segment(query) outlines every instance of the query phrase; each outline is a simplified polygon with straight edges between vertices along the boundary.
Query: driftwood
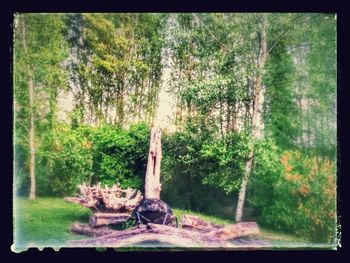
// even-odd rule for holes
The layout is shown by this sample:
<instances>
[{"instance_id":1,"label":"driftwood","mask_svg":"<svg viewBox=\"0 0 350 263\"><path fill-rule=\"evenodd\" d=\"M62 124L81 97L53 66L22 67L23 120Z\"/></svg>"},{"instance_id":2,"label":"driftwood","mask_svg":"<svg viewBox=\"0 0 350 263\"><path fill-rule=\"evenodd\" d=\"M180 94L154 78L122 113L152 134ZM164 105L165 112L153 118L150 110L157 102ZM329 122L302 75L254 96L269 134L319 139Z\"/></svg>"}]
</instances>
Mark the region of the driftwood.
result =
<instances>
[{"instance_id":1,"label":"driftwood","mask_svg":"<svg viewBox=\"0 0 350 263\"><path fill-rule=\"evenodd\" d=\"M94 213L94 214L90 216L89 221L90 226L93 227L108 225L113 224L117 224L125 222L131 217L129 213Z\"/></svg>"},{"instance_id":2,"label":"driftwood","mask_svg":"<svg viewBox=\"0 0 350 263\"><path fill-rule=\"evenodd\" d=\"M75 223L71 225L70 230L72 232L83 235L94 237L104 236L108 234L114 233L116 231L106 227L101 227L95 228L88 225L88 224Z\"/></svg>"},{"instance_id":3,"label":"driftwood","mask_svg":"<svg viewBox=\"0 0 350 263\"><path fill-rule=\"evenodd\" d=\"M203 233L205 233L210 236L215 236L221 239L226 240L244 236L259 235L259 230L258 225L254 222L248 222L238 223L226 226L214 224L209 222L207 222L196 216L188 215L184 215L181 222L183 228Z\"/></svg>"},{"instance_id":4,"label":"driftwood","mask_svg":"<svg viewBox=\"0 0 350 263\"><path fill-rule=\"evenodd\" d=\"M205 221L197 216L189 215L184 215L182 218L181 222L182 228L199 232L203 233L207 233L213 230L223 227L222 225L215 224Z\"/></svg>"},{"instance_id":5,"label":"driftwood","mask_svg":"<svg viewBox=\"0 0 350 263\"><path fill-rule=\"evenodd\" d=\"M89 236L93 235L97 237L91 239L71 241L70 245L77 246L98 246L113 247L136 246L142 243L150 243L155 242L174 247L232 247L234 243L227 241L239 237L254 236L259 234L259 228L255 222L251 222L239 223L226 226L221 226L207 222L195 216L189 215L185 215L182 220L182 228L177 228L169 226L150 223L146 225L141 225L128 229L119 231L115 230L107 230L103 228L93 228L86 226L79 225L71 230L77 233Z\"/></svg>"},{"instance_id":6,"label":"driftwood","mask_svg":"<svg viewBox=\"0 0 350 263\"><path fill-rule=\"evenodd\" d=\"M240 222L242 223L237 223L213 230L206 234L204 235L213 237L214 236L222 240L226 240L233 239L238 237L247 236L254 236L259 234L259 230L258 225L254 222Z\"/></svg>"},{"instance_id":7,"label":"driftwood","mask_svg":"<svg viewBox=\"0 0 350 263\"><path fill-rule=\"evenodd\" d=\"M185 230L163 225L149 223L149 224L136 227L125 230L119 231L95 238L84 240L71 241L70 244L74 246L93 247L98 246L113 247L136 246L137 243L152 242L161 242L172 246L189 247L200 247L204 246L208 247L223 246L229 246L227 242L215 237L207 236L197 233L193 233L193 231Z\"/></svg>"},{"instance_id":8,"label":"driftwood","mask_svg":"<svg viewBox=\"0 0 350 263\"><path fill-rule=\"evenodd\" d=\"M100 184L91 187L87 186L85 183L77 186L79 187L81 197L66 197L65 201L79 204L85 207L89 208L95 212L110 213L131 213L136 206L142 201L143 197L140 191L138 190L127 188L129 189L122 189L117 185L113 185L111 188L107 187L101 187Z\"/></svg>"}]
</instances>

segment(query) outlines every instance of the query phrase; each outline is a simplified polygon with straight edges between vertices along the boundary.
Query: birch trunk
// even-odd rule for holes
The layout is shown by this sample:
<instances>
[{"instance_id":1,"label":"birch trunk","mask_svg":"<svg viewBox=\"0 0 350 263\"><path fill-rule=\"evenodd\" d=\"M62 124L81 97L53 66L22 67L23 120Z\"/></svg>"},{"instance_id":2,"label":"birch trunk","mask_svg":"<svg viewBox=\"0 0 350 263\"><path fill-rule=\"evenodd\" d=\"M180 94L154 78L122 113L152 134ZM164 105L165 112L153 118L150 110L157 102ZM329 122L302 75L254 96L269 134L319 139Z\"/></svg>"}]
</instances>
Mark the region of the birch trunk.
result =
<instances>
[{"instance_id":1,"label":"birch trunk","mask_svg":"<svg viewBox=\"0 0 350 263\"><path fill-rule=\"evenodd\" d=\"M151 130L150 145L148 159L147 168L145 180L145 199L154 198L160 199L161 184L160 183L160 168L162 156L161 141L161 130L154 127Z\"/></svg>"},{"instance_id":2,"label":"birch trunk","mask_svg":"<svg viewBox=\"0 0 350 263\"><path fill-rule=\"evenodd\" d=\"M253 103L252 124L252 136L253 140L260 139L262 136L263 126L262 115L265 89L264 89L262 81L263 73L264 66L267 58L267 42L266 35L267 19L266 14L263 14L260 32L259 50L257 58L257 64L258 72L254 82L254 99ZM245 173L242 181L238 199L235 222L241 222L243 214L243 210L245 199L247 187L252 168L252 165L254 156L254 152L252 149L249 154L248 159L245 166Z\"/></svg>"},{"instance_id":3,"label":"birch trunk","mask_svg":"<svg viewBox=\"0 0 350 263\"><path fill-rule=\"evenodd\" d=\"M30 193L29 198L30 200L34 200L36 196L36 191L35 172L35 159L34 138L34 132L35 128L34 123L34 114L33 110L34 100L34 90L32 78L30 78L29 81L29 89L30 119L29 137L30 157Z\"/></svg>"},{"instance_id":4,"label":"birch trunk","mask_svg":"<svg viewBox=\"0 0 350 263\"><path fill-rule=\"evenodd\" d=\"M28 73L29 77L28 82L29 104L30 125L29 130L29 146L30 160L29 164L30 182L30 188L29 199L31 200L35 199L36 195L35 169L35 157L34 134L35 129L34 118L34 86L32 76L32 71L30 66L28 63ZM23 46L24 50L28 57L28 49L26 39L26 30L24 18L23 16L22 21L22 30Z\"/></svg>"}]
</instances>

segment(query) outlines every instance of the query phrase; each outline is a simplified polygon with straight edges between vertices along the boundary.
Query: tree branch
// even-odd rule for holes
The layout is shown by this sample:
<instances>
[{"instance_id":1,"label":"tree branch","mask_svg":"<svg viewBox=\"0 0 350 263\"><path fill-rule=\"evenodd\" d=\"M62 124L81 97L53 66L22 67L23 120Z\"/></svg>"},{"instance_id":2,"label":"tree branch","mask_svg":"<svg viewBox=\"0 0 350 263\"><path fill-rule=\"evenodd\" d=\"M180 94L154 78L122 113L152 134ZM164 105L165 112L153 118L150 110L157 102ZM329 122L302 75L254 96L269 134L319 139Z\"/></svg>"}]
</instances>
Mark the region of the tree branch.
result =
<instances>
[{"instance_id":1,"label":"tree branch","mask_svg":"<svg viewBox=\"0 0 350 263\"><path fill-rule=\"evenodd\" d=\"M228 48L228 47L215 37L215 36L208 28L200 18L194 13L192 13L192 14L198 22L200 22L209 33L213 39L221 45L226 51L230 51L231 52L232 50Z\"/></svg>"}]
</instances>

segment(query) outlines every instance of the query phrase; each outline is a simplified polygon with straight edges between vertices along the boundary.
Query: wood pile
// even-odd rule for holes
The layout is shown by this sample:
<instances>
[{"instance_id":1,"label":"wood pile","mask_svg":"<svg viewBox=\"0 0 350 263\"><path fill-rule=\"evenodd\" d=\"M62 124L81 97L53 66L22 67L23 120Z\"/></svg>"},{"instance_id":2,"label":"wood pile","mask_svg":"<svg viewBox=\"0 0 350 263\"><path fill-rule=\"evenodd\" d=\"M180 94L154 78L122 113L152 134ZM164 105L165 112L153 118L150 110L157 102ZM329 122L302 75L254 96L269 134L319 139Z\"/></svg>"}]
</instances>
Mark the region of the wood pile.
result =
<instances>
[{"instance_id":1,"label":"wood pile","mask_svg":"<svg viewBox=\"0 0 350 263\"><path fill-rule=\"evenodd\" d=\"M137 246L135 244L153 243L166 245L174 247L230 247L234 247L233 243L228 241L238 237L259 235L259 228L255 222L245 222L212 229L208 227L204 233L203 230L202 225L192 226L191 230L187 228L178 228L170 226L150 223L146 225L141 225L124 230L108 230L104 228L100 228L100 231L87 225L77 224L72 225L71 230L73 232L95 237L90 239L70 241L70 245L77 247L94 247L98 246L111 247ZM196 231L193 229L200 229L200 231ZM193 216L187 215L188 218Z\"/></svg>"}]
</instances>

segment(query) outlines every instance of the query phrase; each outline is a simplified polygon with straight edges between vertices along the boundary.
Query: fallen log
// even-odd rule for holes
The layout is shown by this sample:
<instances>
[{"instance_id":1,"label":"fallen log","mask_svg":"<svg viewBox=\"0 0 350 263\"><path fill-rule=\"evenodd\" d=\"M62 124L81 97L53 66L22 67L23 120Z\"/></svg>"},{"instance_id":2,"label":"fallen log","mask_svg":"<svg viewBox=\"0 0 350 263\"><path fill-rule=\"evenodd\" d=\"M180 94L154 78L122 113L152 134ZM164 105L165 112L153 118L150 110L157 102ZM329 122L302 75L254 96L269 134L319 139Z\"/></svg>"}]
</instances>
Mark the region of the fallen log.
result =
<instances>
[{"instance_id":1,"label":"fallen log","mask_svg":"<svg viewBox=\"0 0 350 263\"><path fill-rule=\"evenodd\" d=\"M214 236L212 237L184 229L180 229L164 225L154 224L150 223L147 225L143 225L125 230L119 231L95 238L83 240L70 241L70 245L75 246L92 247L96 246L113 247L136 246L137 243L145 243L150 242L165 243L169 246L192 247L215 247L220 246L225 247L233 245Z\"/></svg>"},{"instance_id":2,"label":"fallen log","mask_svg":"<svg viewBox=\"0 0 350 263\"><path fill-rule=\"evenodd\" d=\"M107 227L103 227L95 228L92 227L87 224L77 223L71 224L70 231L75 233L92 237L95 237L104 236L108 234L114 233L116 231Z\"/></svg>"},{"instance_id":3,"label":"fallen log","mask_svg":"<svg viewBox=\"0 0 350 263\"><path fill-rule=\"evenodd\" d=\"M230 225L210 231L209 233L205 234L206 236L215 237L216 237L223 240L235 239L234 238L245 236L257 235L259 234L259 230L258 225L254 222L241 222L243 223L238 223Z\"/></svg>"},{"instance_id":4,"label":"fallen log","mask_svg":"<svg viewBox=\"0 0 350 263\"><path fill-rule=\"evenodd\" d=\"M169 226L150 223L146 225L141 225L125 230L111 232L105 235L90 239L71 241L70 244L74 246L85 246L92 247L96 246L113 247L138 246L143 243L160 243L167 246L184 247L235 247L233 243L227 240L245 236L257 235L259 231L257 224L253 222L249 222L247 223L240 223L218 228L206 233L202 233L198 231L194 231L187 229L176 228Z\"/></svg>"},{"instance_id":5,"label":"fallen log","mask_svg":"<svg viewBox=\"0 0 350 263\"><path fill-rule=\"evenodd\" d=\"M89 223L91 227L95 227L108 225L113 224L117 224L125 222L131 217L129 213L96 213L92 215L91 215L89 219Z\"/></svg>"},{"instance_id":6,"label":"fallen log","mask_svg":"<svg viewBox=\"0 0 350 263\"><path fill-rule=\"evenodd\" d=\"M222 225L214 224L210 222L205 221L197 216L189 215L184 215L182 218L181 222L182 228L200 232L203 233L207 233L218 228L223 227Z\"/></svg>"}]
</instances>

